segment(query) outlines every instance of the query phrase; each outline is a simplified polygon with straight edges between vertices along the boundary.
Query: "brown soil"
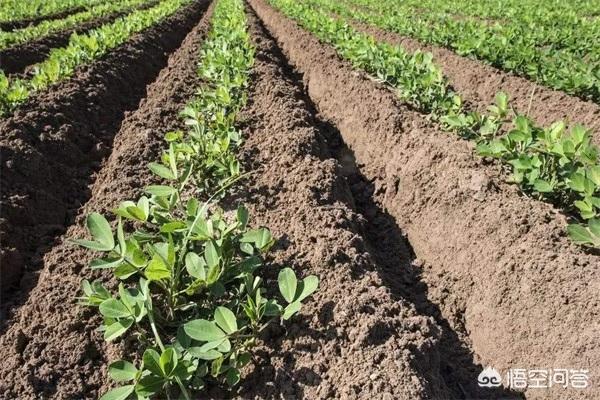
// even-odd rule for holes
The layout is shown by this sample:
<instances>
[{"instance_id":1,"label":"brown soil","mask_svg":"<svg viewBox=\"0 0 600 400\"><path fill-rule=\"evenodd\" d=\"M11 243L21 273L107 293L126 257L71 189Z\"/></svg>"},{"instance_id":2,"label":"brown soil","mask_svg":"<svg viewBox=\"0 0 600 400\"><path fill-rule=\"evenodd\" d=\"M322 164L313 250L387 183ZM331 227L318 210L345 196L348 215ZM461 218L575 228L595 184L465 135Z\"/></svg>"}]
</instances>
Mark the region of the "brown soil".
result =
<instances>
[{"instance_id":1,"label":"brown soil","mask_svg":"<svg viewBox=\"0 0 600 400\"><path fill-rule=\"evenodd\" d=\"M200 22L189 34L179 49L168 59L168 65L148 88L147 95L137 110L126 117L115 139L112 153L103 166L90 190L91 196L86 205L79 210L76 221L45 256L40 278L29 294L22 292L16 295L27 301L5 322L8 328L0 340L0 349L4 360L0 367L0 398L7 399L87 399L97 398L108 389L109 381L106 372L106 362L118 358L126 344L107 346L95 330L100 322L94 311L77 306L75 302L81 278L91 279L88 265L93 256L91 252L78 248L67 242L67 238L85 236L84 216L93 211L105 212L114 207L121 201L139 195L142 187L153 179L144 165L157 158L163 146L162 137L166 131L179 128L180 120L177 115L197 87L196 62L199 56L199 47L208 29L211 8ZM203 2L183 11L166 23L183 30L192 23L198 23L200 11L206 9L207 3ZM162 37L158 32L150 34L154 41L160 42ZM163 36L169 36L168 31L163 31Z\"/></svg>"},{"instance_id":2,"label":"brown soil","mask_svg":"<svg viewBox=\"0 0 600 400\"><path fill-rule=\"evenodd\" d=\"M47 20L52 20L61 19L73 14L83 11L85 7L78 7L72 9L66 10L55 14L38 17L28 18L16 21L8 21L0 22L0 29L6 31L10 31L24 28L28 26L37 24L42 21Z\"/></svg>"},{"instance_id":3,"label":"brown soil","mask_svg":"<svg viewBox=\"0 0 600 400\"><path fill-rule=\"evenodd\" d=\"M440 66L444 74L448 79L451 86L467 101L479 111L485 111L488 106L494 103L495 96L499 91L503 91L509 95L510 105L519 113L528 115L539 124L547 126L554 122L562 119L574 124L581 124L592 131L596 143L600 145L600 105L590 101L586 101L559 91L551 89L528 80L500 70L486 64L460 56L447 49L424 44L416 40L409 38L355 21L351 24L356 28L372 36L378 40L387 42L394 45L399 45L408 51L413 52L419 50L433 53L435 65Z\"/></svg>"},{"instance_id":4,"label":"brown soil","mask_svg":"<svg viewBox=\"0 0 600 400\"><path fill-rule=\"evenodd\" d=\"M566 219L550 206L520 195L515 187L503 183L503 177L494 165L487 165L473 154L473 145L440 131L422 115L414 112L398 102L393 94L339 60L332 48L322 45L312 36L259 0L250 0L251 4L294 66L301 72L310 97L323 117L339 130L341 137L354 153L360 171L371 184L375 204L394 218L387 223L395 223L405 232L417 258L412 264L426 286L418 290L427 295L427 307L414 300L418 310L439 307L443 320L437 319L441 327L446 320L450 329L474 350L476 362L505 371L509 368L589 368L591 389L578 391L529 389L526 393L527 398L597 398L598 392L594 368L600 365L600 330L596 322L600 311L600 265L598 257L584 252L565 237ZM392 284L406 288L410 298L421 285L403 282L399 276L391 275ZM382 230L380 247L387 248L382 239L402 241L400 235ZM464 397L477 396L465 388ZM386 259L385 263L393 264L395 259Z\"/></svg>"},{"instance_id":5,"label":"brown soil","mask_svg":"<svg viewBox=\"0 0 600 400\"><path fill-rule=\"evenodd\" d=\"M135 108L146 93L146 85L153 81L167 62L168 54L176 49L207 6L207 0L193 4L160 24L138 35L100 60L79 70L73 77L33 97L10 117L0 122L0 153L2 160L2 217L0 221L0 237L3 243L1 257L2 293L5 298L9 287L18 283L23 269L36 270L48 245L72 222L77 210L90 196L88 187L103 158L109 155L112 141L127 111ZM26 280L30 280L35 275L27 273ZM24 282L24 287L30 286L30 282Z\"/></svg>"},{"instance_id":6,"label":"brown soil","mask_svg":"<svg viewBox=\"0 0 600 400\"><path fill-rule=\"evenodd\" d=\"M46 59L52 49L62 47L68 44L71 34L76 33L80 34L99 27L133 11L129 10L113 14L81 24L74 28L53 33L40 39L31 41L23 44L0 50L0 68L7 74L23 73L28 66L38 63ZM149 2L136 9L146 9L156 4L156 2Z\"/></svg>"}]
</instances>

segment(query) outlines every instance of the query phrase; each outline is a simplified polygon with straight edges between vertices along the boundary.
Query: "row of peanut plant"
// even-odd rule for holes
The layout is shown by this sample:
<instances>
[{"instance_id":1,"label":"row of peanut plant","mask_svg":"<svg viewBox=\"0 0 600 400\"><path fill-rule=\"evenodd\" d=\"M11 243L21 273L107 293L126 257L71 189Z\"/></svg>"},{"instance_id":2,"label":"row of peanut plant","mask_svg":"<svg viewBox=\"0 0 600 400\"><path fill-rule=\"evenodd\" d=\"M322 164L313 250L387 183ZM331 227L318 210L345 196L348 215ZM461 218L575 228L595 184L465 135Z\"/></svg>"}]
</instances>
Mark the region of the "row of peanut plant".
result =
<instances>
[{"instance_id":1,"label":"row of peanut plant","mask_svg":"<svg viewBox=\"0 0 600 400\"><path fill-rule=\"evenodd\" d=\"M431 54L418 51L412 54L399 47L376 41L371 37L354 29L342 20L333 17L318 7L331 3L327 0L313 0L307 3L298 3L291 0L270 0L271 4L312 33L320 40L333 46L341 57L348 60L355 68L363 70L394 89L402 99L439 122L443 128L478 143L477 150L480 155L500 159L512 171L510 180L519 185L527 193L536 198L550 202L562 208L573 216L579 223L572 223L568 228L571 238L581 244L600 248L600 169L598 150L591 142L590 132L579 125L567 130L564 122L557 122L546 128L537 126L525 116L516 114L509 108L507 94L499 93L496 97L496 104L490 106L486 114L468 110L459 95L450 88L440 68L435 65Z\"/></svg>"},{"instance_id":2,"label":"row of peanut plant","mask_svg":"<svg viewBox=\"0 0 600 400\"><path fill-rule=\"evenodd\" d=\"M123 13L147 3L150 0L120 0L115 2L108 2L94 6L87 10L70 15L62 19L52 20L46 20L34 25L29 26L21 29L17 29L8 32L0 31L0 50L42 38L53 33L75 28L82 24L96 19L106 17L118 13Z\"/></svg>"},{"instance_id":3,"label":"row of peanut plant","mask_svg":"<svg viewBox=\"0 0 600 400\"><path fill-rule=\"evenodd\" d=\"M33 66L33 73L31 77L23 78L17 77L9 78L0 69L0 117L7 115L19 105L25 102L31 94L44 89L53 84L70 77L78 66L89 63L101 57L109 51L126 42L131 36L156 24L174 13L192 0L165 0L150 9L136 11L113 22L102 26L83 35L73 34L70 39L69 43L66 47L53 49L46 60Z\"/></svg>"},{"instance_id":4,"label":"row of peanut plant","mask_svg":"<svg viewBox=\"0 0 600 400\"><path fill-rule=\"evenodd\" d=\"M116 230L101 214L91 213L86 222L93 240L74 240L82 246L105 254L91 263L91 269L111 269L119 283L116 290L111 291L99 281L83 281L82 304L97 308L104 319L101 329L107 342L125 335L136 339L141 360L136 363L124 360L114 361L108 368L110 376L122 385L102 395L102 400L114 400L160 398L198 398L200 391L208 384L237 385L242 369L251 359L251 352L261 332L272 323L288 319L300 310L303 301L318 288L318 278L311 275L299 281L290 267L278 271L278 286L283 302L277 302L275 293L266 290L261 272L279 267L264 264L264 256L275 242L268 228L249 229L249 212L242 204L230 215L216 205L230 187L243 177L235 152L243 139L234 124L238 111L245 105L250 71L254 61L254 50L247 32L244 8L241 0L219 0L215 8L210 32L201 50L201 63L197 72L202 82L197 95L182 111L187 131L168 132L165 136L166 146L159 161L149 164L150 170L166 184L148 186L138 201L123 201L116 210Z\"/></svg>"},{"instance_id":5,"label":"row of peanut plant","mask_svg":"<svg viewBox=\"0 0 600 400\"><path fill-rule=\"evenodd\" d=\"M106 0L29 0L25 1L21 0L3 0L0 4L0 23L17 21L26 19L41 18L72 10L90 7L97 4L103 3Z\"/></svg>"},{"instance_id":6,"label":"row of peanut plant","mask_svg":"<svg viewBox=\"0 0 600 400\"><path fill-rule=\"evenodd\" d=\"M521 24L493 24L476 19L457 18L447 14L426 11L419 13L395 0L383 3L372 0L347 0L348 5L340 3L340 11L356 19L423 42L448 48L460 55L472 57L506 71L512 72L550 87L600 103L600 45L596 39L600 29L596 23L587 30L579 29L575 31L563 26L552 26L544 30L540 27L535 28L528 22ZM548 41L556 37L557 47Z\"/></svg>"},{"instance_id":7,"label":"row of peanut plant","mask_svg":"<svg viewBox=\"0 0 600 400\"><path fill-rule=\"evenodd\" d=\"M451 2L441 2L437 0L407 0L406 4L410 4L422 9L431 9L463 16L469 16L492 20L523 20L527 19L548 22L553 19L564 21L578 21L577 17L583 17L589 20L595 16L600 15L600 9L596 0L575 0L566 2L539 0L504 0L491 2L486 0L458 0Z\"/></svg>"},{"instance_id":8,"label":"row of peanut plant","mask_svg":"<svg viewBox=\"0 0 600 400\"><path fill-rule=\"evenodd\" d=\"M408 12L425 13L441 18L465 19L469 18L492 27L496 36L503 37L509 40L515 40L519 34L523 36L520 40L537 48L546 47L551 51L566 51L583 56L592 56L594 61L598 61L599 45L596 39L600 34L600 20L588 16L593 12L588 9L588 14L584 13L571 2L558 3L552 2L526 1L517 3L504 1L496 3L491 3L486 1L474 2L464 0L455 2L448 2L441 0L407 0L397 4ZM494 12L492 5L499 4L503 4L502 13ZM600 11L596 3L596 12ZM588 5L593 2L586 0ZM587 59L588 64L593 60ZM586 4L579 4L581 8Z\"/></svg>"}]
</instances>

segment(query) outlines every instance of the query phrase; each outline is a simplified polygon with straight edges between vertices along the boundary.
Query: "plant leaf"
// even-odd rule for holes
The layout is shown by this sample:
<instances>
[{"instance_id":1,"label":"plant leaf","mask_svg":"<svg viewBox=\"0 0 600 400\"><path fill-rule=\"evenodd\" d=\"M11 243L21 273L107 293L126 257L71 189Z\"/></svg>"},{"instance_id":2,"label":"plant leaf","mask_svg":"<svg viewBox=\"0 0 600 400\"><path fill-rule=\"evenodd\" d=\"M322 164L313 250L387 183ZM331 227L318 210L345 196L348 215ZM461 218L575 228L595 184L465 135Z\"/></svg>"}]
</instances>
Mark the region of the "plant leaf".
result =
<instances>
[{"instance_id":1,"label":"plant leaf","mask_svg":"<svg viewBox=\"0 0 600 400\"><path fill-rule=\"evenodd\" d=\"M298 295L294 301L300 302L313 293L318 287L319 283L319 278L314 275L310 275L303 279L303 280L299 286Z\"/></svg>"},{"instance_id":2,"label":"plant leaf","mask_svg":"<svg viewBox=\"0 0 600 400\"><path fill-rule=\"evenodd\" d=\"M120 301L114 298L110 298L102 302L99 307L100 313L104 316L111 318L123 318L130 317L131 313L124 304Z\"/></svg>"},{"instance_id":3,"label":"plant leaf","mask_svg":"<svg viewBox=\"0 0 600 400\"><path fill-rule=\"evenodd\" d=\"M161 367L160 360L160 355L156 350L149 348L144 351L143 358L143 367L148 370L154 374L158 376L163 376L163 371Z\"/></svg>"},{"instance_id":4,"label":"plant leaf","mask_svg":"<svg viewBox=\"0 0 600 400\"><path fill-rule=\"evenodd\" d=\"M226 334L213 322L201 319L197 319L186 323L184 326L185 333L193 339L201 341L210 342L219 340L225 338Z\"/></svg>"},{"instance_id":5,"label":"plant leaf","mask_svg":"<svg viewBox=\"0 0 600 400\"><path fill-rule=\"evenodd\" d=\"M113 380L118 381L116 382L129 381L135 379L138 372L138 369L131 363L127 361L123 360L119 360L110 364L108 370L109 374Z\"/></svg>"},{"instance_id":6,"label":"plant leaf","mask_svg":"<svg viewBox=\"0 0 600 400\"><path fill-rule=\"evenodd\" d=\"M126 332L129 327L133 324L134 320L133 318L123 318L107 326L104 332L104 339L109 342L117 338Z\"/></svg>"},{"instance_id":7,"label":"plant leaf","mask_svg":"<svg viewBox=\"0 0 600 400\"><path fill-rule=\"evenodd\" d=\"M112 389L100 397L100 400L126 400L134 391L135 385L127 385L113 389Z\"/></svg>"},{"instance_id":8,"label":"plant leaf","mask_svg":"<svg viewBox=\"0 0 600 400\"><path fill-rule=\"evenodd\" d=\"M148 164L149 169L154 173L160 177L165 178L163 179L173 180L176 178L175 177L170 169L163 165L155 162L153 162Z\"/></svg>"},{"instance_id":9,"label":"plant leaf","mask_svg":"<svg viewBox=\"0 0 600 400\"><path fill-rule=\"evenodd\" d=\"M288 320L290 318L301 309L301 303L299 302L292 302L294 303L290 303L286 308L285 306L284 312L282 317L284 320Z\"/></svg>"},{"instance_id":10,"label":"plant leaf","mask_svg":"<svg viewBox=\"0 0 600 400\"><path fill-rule=\"evenodd\" d=\"M225 307L220 306L215 310L214 317L215 321L220 328L228 334L231 334L237 331L238 329L236 318L232 311Z\"/></svg>"},{"instance_id":11,"label":"plant leaf","mask_svg":"<svg viewBox=\"0 0 600 400\"><path fill-rule=\"evenodd\" d=\"M177 354L173 348L168 348L161 354L159 362L161 369L166 377L170 377L173 372L177 366L178 359Z\"/></svg>"},{"instance_id":12,"label":"plant leaf","mask_svg":"<svg viewBox=\"0 0 600 400\"><path fill-rule=\"evenodd\" d=\"M278 281L279 289L282 295L287 302L290 303L294 301L297 285L297 279L295 274L292 269L288 267L281 270L278 276Z\"/></svg>"},{"instance_id":13,"label":"plant leaf","mask_svg":"<svg viewBox=\"0 0 600 400\"><path fill-rule=\"evenodd\" d=\"M104 251L108 251L113 249L115 245L114 239L111 228L108 222L103 215L95 212L89 215L86 220L86 225L92 236L96 242L102 245Z\"/></svg>"}]
</instances>

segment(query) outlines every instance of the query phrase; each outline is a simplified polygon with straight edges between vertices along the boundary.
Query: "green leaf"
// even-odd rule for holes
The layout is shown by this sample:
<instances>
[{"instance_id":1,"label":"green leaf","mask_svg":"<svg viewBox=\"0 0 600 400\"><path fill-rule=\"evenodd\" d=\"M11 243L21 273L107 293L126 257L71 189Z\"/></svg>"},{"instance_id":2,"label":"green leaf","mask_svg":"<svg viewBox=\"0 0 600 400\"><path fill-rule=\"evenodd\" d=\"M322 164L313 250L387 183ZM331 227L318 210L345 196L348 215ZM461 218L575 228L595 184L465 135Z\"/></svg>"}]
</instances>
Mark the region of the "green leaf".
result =
<instances>
[{"instance_id":1,"label":"green leaf","mask_svg":"<svg viewBox=\"0 0 600 400\"><path fill-rule=\"evenodd\" d=\"M207 267L212 268L218 265L220 260L219 254L213 240L206 242L204 256L206 261Z\"/></svg>"},{"instance_id":2,"label":"green leaf","mask_svg":"<svg viewBox=\"0 0 600 400\"><path fill-rule=\"evenodd\" d=\"M220 328L228 334L231 334L237 331L238 329L236 318L232 311L225 307L220 306L215 309L214 317L215 321Z\"/></svg>"},{"instance_id":3,"label":"green leaf","mask_svg":"<svg viewBox=\"0 0 600 400\"><path fill-rule=\"evenodd\" d=\"M104 339L109 342L117 338L126 332L129 327L133 324L134 320L133 318L123 318L107 326L104 332Z\"/></svg>"},{"instance_id":4,"label":"green leaf","mask_svg":"<svg viewBox=\"0 0 600 400\"><path fill-rule=\"evenodd\" d=\"M284 320L288 320L290 318L301 309L301 305L302 306L300 302L291 302L286 308L285 306L284 312L282 317Z\"/></svg>"},{"instance_id":5,"label":"green leaf","mask_svg":"<svg viewBox=\"0 0 600 400\"><path fill-rule=\"evenodd\" d=\"M249 214L248 210L243 206L239 206L237 212L237 218L240 224L240 229L245 230L248 222Z\"/></svg>"},{"instance_id":6,"label":"green leaf","mask_svg":"<svg viewBox=\"0 0 600 400\"><path fill-rule=\"evenodd\" d=\"M593 166L588 169L587 174L588 178L597 186L600 186L600 165L595 165L597 166Z\"/></svg>"},{"instance_id":7,"label":"green leaf","mask_svg":"<svg viewBox=\"0 0 600 400\"><path fill-rule=\"evenodd\" d=\"M274 240L269 230L265 228L260 228L255 230L250 230L244 234L240 240L242 243L246 242L250 243L254 243L255 247L262 251L266 251L272 244Z\"/></svg>"},{"instance_id":8,"label":"green leaf","mask_svg":"<svg viewBox=\"0 0 600 400\"><path fill-rule=\"evenodd\" d=\"M135 387L136 394L145 398L150 397L157 393L161 391L163 386L166 382L165 379L159 376L151 375L146 376L142 377Z\"/></svg>"},{"instance_id":9,"label":"green leaf","mask_svg":"<svg viewBox=\"0 0 600 400\"><path fill-rule=\"evenodd\" d=\"M579 224L570 224L567 229L570 237L578 244L588 244L593 242L592 237L590 232L583 226Z\"/></svg>"},{"instance_id":10,"label":"green leaf","mask_svg":"<svg viewBox=\"0 0 600 400\"><path fill-rule=\"evenodd\" d=\"M200 347L190 347L188 350L192 355L202 360L206 360L208 361L216 359L222 356L222 355L219 351L211 349L211 350L204 351L200 351Z\"/></svg>"},{"instance_id":11,"label":"green leaf","mask_svg":"<svg viewBox=\"0 0 600 400\"><path fill-rule=\"evenodd\" d=\"M175 193L176 193L176 189L172 187L168 186L160 185L150 185L145 189L147 193L148 193L155 196L162 197L167 197Z\"/></svg>"},{"instance_id":12,"label":"green leaf","mask_svg":"<svg viewBox=\"0 0 600 400\"><path fill-rule=\"evenodd\" d=\"M91 261L90 265L91 269L102 269L115 268L119 266L123 261L123 258L119 257L115 257L113 258L99 259L95 259Z\"/></svg>"},{"instance_id":13,"label":"green leaf","mask_svg":"<svg viewBox=\"0 0 600 400\"><path fill-rule=\"evenodd\" d=\"M116 388L109 391L100 397L100 400L126 400L134 391L135 385L127 385L120 387Z\"/></svg>"},{"instance_id":14,"label":"green leaf","mask_svg":"<svg viewBox=\"0 0 600 400\"><path fill-rule=\"evenodd\" d=\"M127 249L127 245L126 243L124 234L122 220L120 216L118 219L117 231L117 235L119 246L120 254L122 258L126 253Z\"/></svg>"},{"instance_id":15,"label":"green leaf","mask_svg":"<svg viewBox=\"0 0 600 400\"><path fill-rule=\"evenodd\" d=\"M227 372L226 377L227 384L231 387L235 386L240 380L240 372L238 369L234 368L230 368Z\"/></svg>"},{"instance_id":16,"label":"green leaf","mask_svg":"<svg viewBox=\"0 0 600 400\"><path fill-rule=\"evenodd\" d=\"M199 256L196 253L190 252L185 255L185 264L187 272L193 277L205 281L206 277L205 264L204 259Z\"/></svg>"},{"instance_id":17,"label":"green leaf","mask_svg":"<svg viewBox=\"0 0 600 400\"><path fill-rule=\"evenodd\" d=\"M121 263L114 271L114 273L116 277L122 280L126 279L133 275L138 271L135 267L128 263Z\"/></svg>"},{"instance_id":18,"label":"green leaf","mask_svg":"<svg viewBox=\"0 0 600 400\"><path fill-rule=\"evenodd\" d=\"M131 316L131 312L127 308L122 302L114 298L110 298L102 302L99 307L99 311L103 316L111 318L125 318Z\"/></svg>"},{"instance_id":19,"label":"green leaf","mask_svg":"<svg viewBox=\"0 0 600 400\"><path fill-rule=\"evenodd\" d=\"M161 367L160 360L160 355L156 350L149 348L144 351L143 358L143 367L148 370L154 374L158 376L163 376L163 371Z\"/></svg>"},{"instance_id":20,"label":"green leaf","mask_svg":"<svg viewBox=\"0 0 600 400\"><path fill-rule=\"evenodd\" d=\"M170 169L163 165L153 162L148 164L149 169L154 173L160 177L165 178L163 179L173 180L176 178L175 177Z\"/></svg>"},{"instance_id":21,"label":"green leaf","mask_svg":"<svg viewBox=\"0 0 600 400\"><path fill-rule=\"evenodd\" d=\"M298 294L294 301L300 302L313 293L318 287L319 283L319 279L314 275L310 275L305 278L304 279L299 286Z\"/></svg>"},{"instance_id":22,"label":"green leaf","mask_svg":"<svg viewBox=\"0 0 600 400\"><path fill-rule=\"evenodd\" d=\"M278 277L278 281L279 289L282 295L287 302L290 303L294 301L297 285L297 279L295 274L291 268L285 268L280 271Z\"/></svg>"},{"instance_id":23,"label":"green leaf","mask_svg":"<svg viewBox=\"0 0 600 400\"><path fill-rule=\"evenodd\" d=\"M177 366L178 359L177 354L173 348L167 348L161 355L159 360L160 366L164 374L164 376L169 377L173 372Z\"/></svg>"},{"instance_id":24,"label":"green leaf","mask_svg":"<svg viewBox=\"0 0 600 400\"><path fill-rule=\"evenodd\" d=\"M216 359L211 363L211 374L213 377L217 377L220 373L221 372L221 368L223 361L223 357L220 357Z\"/></svg>"},{"instance_id":25,"label":"green leaf","mask_svg":"<svg viewBox=\"0 0 600 400\"><path fill-rule=\"evenodd\" d=\"M549 193L553 191L553 187L546 181L541 179L538 179L534 181L534 188L537 192L544 193Z\"/></svg>"},{"instance_id":26,"label":"green leaf","mask_svg":"<svg viewBox=\"0 0 600 400\"><path fill-rule=\"evenodd\" d=\"M76 244L83 247L93 250L98 251L107 251L112 250L112 248L107 250L106 246L103 244L93 241L82 239L72 239L71 241Z\"/></svg>"},{"instance_id":27,"label":"green leaf","mask_svg":"<svg viewBox=\"0 0 600 400\"><path fill-rule=\"evenodd\" d=\"M586 187L585 184L585 177L581 174L577 173L573 173L569 178L569 187L574 190L578 192L584 192Z\"/></svg>"},{"instance_id":28,"label":"green leaf","mask_svg":"<svg viewBox=\"0 0 600 400\"><path fill-rule=\"evenodd\" d=\"M219 340L225 338L226 334L213 322L201 319L197 319L189 322L184 325L184 329L185 333L193 339L201 341L210 342Z\"/></svg>"},{"instance_id":29,"label":"green leaf","mask_svg":"<svg viewBox=\"0 0 600 400\"><path fill-rule=\"evenodd\" d=\"M147 217L148 217L144 211L138 207L136 206L129 206L125 208L127 212L133 219L141 221L146 221Z\"/></svg>"},{"instance_id":30,"label":"green leaf","mask_svg":"<svg viewBox=\"0 0 600 400\"><path fill-rule=\"evenodd\" d=\"M98 213L94 212L87 217L86 222L87 227L95 241L101 245L105 251L112 250L115 246L114 238L112 232L111 228L108 222L103 215Z\"/></svg>"},{"instance_id":31,"label":"green leaf","mask_svg":"<svg viewBox=\"0 0 600 400\"><path fill-rule=\"evenodd\" d=\"M152 259L145 270L145 275L148 280L153 281L157 281L163 279L171 279L171 271L164 262L162 257L160 255L156 254Z\"/></svg>"},{"instance_id":32,"label":"green leaf","mask_svg":"<svg viewBox=\"0 0 600 400\"><path fill-rule=\"evenodd\" d=\"M135 379L139 371L133 364L127 361L122 360L118 360L110 364L108 370L109 374L114 381L118 382L129 381Z\"/></svg>"},{"instance_id":33,"label":"green leaf","mask_svg":"<svg viewBox=\"0 0 600 400\"><path fill-rule=\"evenodd\" d=\"M596 236L600 241L600 219L597 218L593 218L588 221L588 226L592 234Z\"/></svg>"}]
</instances>

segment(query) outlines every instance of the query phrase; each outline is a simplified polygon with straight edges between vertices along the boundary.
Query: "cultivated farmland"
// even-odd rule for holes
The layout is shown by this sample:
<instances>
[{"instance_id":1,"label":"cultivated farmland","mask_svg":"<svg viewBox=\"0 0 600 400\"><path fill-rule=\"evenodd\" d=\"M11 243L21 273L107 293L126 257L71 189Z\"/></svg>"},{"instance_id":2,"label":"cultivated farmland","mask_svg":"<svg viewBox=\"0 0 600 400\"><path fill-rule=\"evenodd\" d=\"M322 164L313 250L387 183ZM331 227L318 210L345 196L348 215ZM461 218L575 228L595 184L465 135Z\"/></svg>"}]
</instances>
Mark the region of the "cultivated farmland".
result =
<instances>
[{"instance_id":1,"label":"cultivated farmland","mask_svg":"<svg viewBox=\"0 0 600 400\"><path fill-rule=\"evenodd\" d=\"M407 399L593 399L600 398L600 4L596 0L555 1L331 0L5 0L0 3L0 352L0 399L202 399L206 398Z\"/></svg>"}]
</instances>

